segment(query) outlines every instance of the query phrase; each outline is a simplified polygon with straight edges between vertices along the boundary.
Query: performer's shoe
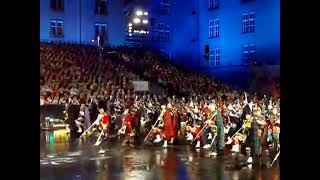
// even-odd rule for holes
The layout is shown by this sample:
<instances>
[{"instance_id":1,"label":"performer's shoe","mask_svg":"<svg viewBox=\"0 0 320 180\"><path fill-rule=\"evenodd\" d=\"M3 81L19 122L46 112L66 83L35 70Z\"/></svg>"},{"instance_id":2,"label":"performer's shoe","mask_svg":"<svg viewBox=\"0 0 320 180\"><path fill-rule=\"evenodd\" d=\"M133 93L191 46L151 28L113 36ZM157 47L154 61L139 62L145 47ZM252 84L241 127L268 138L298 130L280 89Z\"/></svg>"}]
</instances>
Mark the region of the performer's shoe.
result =
<instances>
[{"instance_id":1,"label":"performer's shoe","mask_svg":"<svg viewBox=\"0 0 320 180\"><path fill-rule=\"evenodd\" d=\"M173 144L174 140L174 138L171 138L171 141L168 143Z\"/></svg>"},{"instance_id":2,"label":"performer's shoe","mask_svg":"<svg viewBox=\"0 0 320 180\"><path fill-rule=\"evenodd\" d=\"M229 136L228 139L226 143L227 144L231 144L232 142L232 140Z\"/></svg>"},{"instance_id":3,"label":"performer's shoe","mask_svg":"<svg viewBox=\"0 0 320 180\"><path fill-rule=\"evenodd\" d=\"M154 143L158 143L161 142L162 139L161 138L159 134L157 135L156 136L156 140L155 138Z\"/></svg>"},{"instance_id":4,"label":"performer's shoe","mask_svg":"<svg viewBox=\"0 0 320 180\"><path fill-rule=\"evenodd\" d=\"M211 145L209 144L207 144L202 147L205 149L207 149L211 147Z\"/></svg>"},{"instance_id":5,"label":"performer's shoe","mask_svg":"<svg viewBox=\"0 0 320 180\"><path fill-rule=\"evenodd\" d=\"M247 163L251 164L253 161L252 157L249 157L247 161Z\"/></svg>"},{"instance_id":6,"label":"performer's shoe","mask_svg":"<svg viewBox=\"0 0 320 180\"><path fill-rule=\"evenodd\" d=\"M231 151L234 152L239 152L239 144L235 144L234 146L233 144Z\"/></svg>"},{"instance_id":7,"label":"performer's shoe","mask_svg":"<svg viewBox=\"0 0 320 180\"><path fill-rule=\"evenodd\" d=\"M209 132L208 139L212 139L212 134L210 133Z\"/></svg>"},{"instance_id":8,"label":"performer's shoe","mask_svg":"<svg viewBox=\"0 0 320 180\"><path fill-rule=\"evenodd\" d=\"M125 134L125 129L122 128L118 130L118 135L123 134Z\"/></svg>"},{"instance_id":9,"label":"performer's shoe","mask_svg":"<svg viewBox=\"0 0 320 180\"><path fill-rule=\"evenodd\" d=\"M77 132L80 133L82 132L82 129L80 127Z\"/></svg>"},{"instance_id":10,"label":"performer's shoe","mask_svg":"<svg viewBox=\"0 0 320 180\"><path fill-rule=\"evenodd\" d=\"M185 138L189 141L192 141L193 139L193 135L191 133L187 133L187 137Z\"/></svg>"},{"instance_id":11,"label":"performer's shoe","mask_svg":"<svg viewBox=\"0 0 320 180\"><path fill-rule=\"evenodd\" d=\"M167 142L165 139L164 143L163 148L167 148L168 147Z\"/></svg>"},{"instance_id":12,"label":"performer's shoe","mask_svg":"<svg viewBox=\"0 0 320 180\"><path fill-rule=\"evenodd\" d=\"M217 156L217 152L213 152L209 155L213 156Z\"/></svg>"},{"instance_id":13,"label":"performer's shoe","mask_svg":"<svg viewBox=\"0 0 320 180\"><path fill-rule=\"evenodd\" d=\"M102 149L98 152L101 154L104 154L105 152L106 151L101 148Z\"/></svg>"},{"instance_id":14,"label":"performer's shoe","mask_svg":"<svg viewBox=\"0 0 320 180\"><path fill-rule=\"evenodd\" d=\"M200 141L197 141L196 148L200 148Z\"/></svg>"}]
</instances>

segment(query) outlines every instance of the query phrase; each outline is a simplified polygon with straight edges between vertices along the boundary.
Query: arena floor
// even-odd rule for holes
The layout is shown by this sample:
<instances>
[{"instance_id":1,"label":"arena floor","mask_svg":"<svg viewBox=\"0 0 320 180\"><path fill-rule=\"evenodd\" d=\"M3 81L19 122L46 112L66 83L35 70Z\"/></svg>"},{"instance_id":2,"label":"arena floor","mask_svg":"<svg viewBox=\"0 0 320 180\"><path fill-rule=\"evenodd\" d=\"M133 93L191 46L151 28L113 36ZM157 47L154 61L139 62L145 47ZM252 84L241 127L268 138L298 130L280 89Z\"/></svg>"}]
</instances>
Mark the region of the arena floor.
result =
<instances>
[{"instance_id":1,"label":"arena floor","mask_svg":"<svg viewBox=\"0 0 320 180\"><path fill-rule=\"evenodd\" d=\"M188 179L193 180L212 179L234 180L263 179L276 180L280 179L279 160L271 167L249 167L244 164L246 157L241 156L237 158L231 154L221 157L209 157L210 152L206 150L202 149L198 151L187 145L173 145L164 150L161 146L148 146L144 145L134 146L121 146L120 143L110 143L102 146L107 151L102 156L98 152L101 147L93 147L94 141L89 139L74 143L65 132L61 131L41 132L40 149L40 180L118 180L136 180L150 180L172 180L176 179L183 180ZM274 156L262 158L270 165Z\"/></svg>"}]
</instances>

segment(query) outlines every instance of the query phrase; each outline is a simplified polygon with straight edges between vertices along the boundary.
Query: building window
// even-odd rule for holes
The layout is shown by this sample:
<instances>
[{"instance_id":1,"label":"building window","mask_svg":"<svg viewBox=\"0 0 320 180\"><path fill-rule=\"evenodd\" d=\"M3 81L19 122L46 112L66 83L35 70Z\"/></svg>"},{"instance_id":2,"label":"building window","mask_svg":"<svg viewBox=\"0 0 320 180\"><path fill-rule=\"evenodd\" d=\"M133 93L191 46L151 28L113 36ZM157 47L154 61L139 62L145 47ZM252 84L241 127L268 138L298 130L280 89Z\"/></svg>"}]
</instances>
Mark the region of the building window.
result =
<instances>
[{"instance_id":1,"label":"building window","mask_svg":"<svg viewBox=\"0 0 320 180\"><path fill-rule=\"evenodd\" d=\"M170 37L170 29L169 25L163 23L159 23L157 26L158 36L159 41L169 41Z\"/></svg>"},{"instance_id":2,"label":"building window","mask_svg":"<svg viewBox=\"0 0 320 180\"><path fill-rule=\"evenodd\" d=\"M255 30L255 16L254 12L250 12L252 13L249 13L249 30L250 32L254 32Z\"/></svg>"},{"instance_id":3,"label":"building window","mask_svg":"<svg viewBox=\"0 0 320 180\"><path fill-rule=\"evenodd\" d=\"M64 0L51 0L51 4L50 2L51 6L51 10L52 9L56 11L63 11L64 9Z\"/></svg>"},{"instance_id":4,"label":"building window","mask_svg":"<svg viewBox=\"0 0 320 180\"><path fill-rule=\"evenodd\" d=\"M60 38L64 37L64 33L63 20L51 20L50 23L50 33L51 37L56 37Z\"/></svg>"},{"instance_id":5,"label":"building window","mask_svg":"<svg viewBox=\"0 0 320 180\"><path fill-rule=\"evenodd\" d=\"M240 0L242 4L243 3L252 2L256 0Z\"/></svg>"},{"instance_id":6,"label":"building window","mask_svg":"<svg viewBox=\"0 0 320 180\"><path fill-rule=\"evenodd\" d=\"M209 38L219 37L219 19L214 19L216 20L210 20L209 23Z\"/></svg>"},{"instance_id":7,"label":"building window","mask_svg":"<svg viewBox=\"0 0 320 180\"><path fill-rule=\"evenodd\" d=\"M245 33L254 32L255 30L255 13L253 12L248 13L250 14L243 14L242 17L242 32Z\"/></svg>"},{"instance_id":8,"label":"building window","mask_svg":"<svg viewBox=\"0 0 320 180\"><path fill-rule=\"evenodd\" d=\"M107 0L96 0L96 6L95 11L96 15L107 15Z\"/></svg>"},{"instance_id":9,"label":"building window","mask_svg":"<svg viewBox=\"0 0 320 180\"><path fill-rule=\"evenodd\" d=\"M252 62L256 62L256 55L255 46L256 45L253 44L249 45L249 61Z\"/></svg>"},{"instance_id":10,"label":"building window","mask_svg":"<svg viewBox=\"0 0 320 180\"><path fill-rule=\"evenodd\" d=\"M210 10L217 9L219 6L219 0L208 0L208 9Z\"/></svg>"},{"instance_id":11,"label":"building window","mask_svg":"<svg viewBox=\"0 0 320 180\"><path fill-rule=\"evenodd\" d=\"M95 29L95 35L94 37L97 41L97 37L99 36L102 36L106 41L107 37L107 25L105 24L96 23L94 27Z\"/></svg>"},{"instance_id":12,"label":"building window","mask_svg":"<svg viewBox=\"0 0 320 180\"><path fill-rule=\"evenodd\" d=\"M220 64L220 49L218 48L214 48L216 49L211 49L209 53L209 67L213 67L221 65Z\"/></svg>"},{"instance_id":13,"label":"building window","mask_svg":"<svg viewBox=\"0 0 320 180\"><path fill-rule=\"evenodd\" d=\"M169 0L161 0L160 7L160 14L163 15L170 15L170 4Z\"/></svg>"},{"instance_id":14,"label":"building window","mask_svg":"<svg viewBox=\"0 0 320 180\"><path fill-rule=\"evenodd\" d=\"M245 65L250 63L251 62L255 62L256 60L256 56L255 45L253 44L249 44L251 45L242 45L242 64L246 64Z\"/></svg>"}]
</instances>

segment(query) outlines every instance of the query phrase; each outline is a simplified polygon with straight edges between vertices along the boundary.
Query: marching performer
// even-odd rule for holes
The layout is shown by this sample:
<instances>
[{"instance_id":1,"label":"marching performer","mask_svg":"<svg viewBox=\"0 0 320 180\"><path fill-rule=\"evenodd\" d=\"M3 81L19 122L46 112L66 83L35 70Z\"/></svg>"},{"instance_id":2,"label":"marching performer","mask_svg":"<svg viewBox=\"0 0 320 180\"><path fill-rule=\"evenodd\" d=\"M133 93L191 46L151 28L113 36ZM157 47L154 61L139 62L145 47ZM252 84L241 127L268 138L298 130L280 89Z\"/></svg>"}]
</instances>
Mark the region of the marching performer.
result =
<instances>
[{"instance_id":1,"label":"marching performer","mask_svg":"<svg viewBox=\"0 0 320 180\"><path fill-rule=\"evenodd\" d=\"M170 102L167 105L166 111L163 116L164 124L164 132L165 140L163 146L165 149L168 145L167 144L170 139L170 143L173 143L175 136L175 132L174 127L178 127L173 125L173 121L172 106Z\"/></svg>"},{"instance_id":2,"label":"marching performer","mask_svg":"<svg viewBox=\"0 0 320 180\"><path fill-rule=\"evenodd\" d=\"M252 122L250 130L250 137L249 135L250 140L250 144L251 148L250 153L251 151L250 156L248 160L248 162L252 162L252 157L258 158L261 154L261 140L262 132L260 127L263 125L263 121L260 120L259 110L256 111L254 111Z\"/></svg>"},{"instance_id":3,"label":"marching performer","mask_svg":"<svg viewBox=\"0 0 320 180\"><path fill-rule=\"evenodd\" d=\"M202 135L204 144L203 148L206 149L210 148L211 147L211 143L213 136L212 136L215 132L216 134L216 127L215 123L214 110L212 112L212 109L208 108L206 104L204 104L204 110L203 110L205 114L205 124L206 126L204 130L203 131Z\"/></svg>"},{"instance_id":4,"label":"marching performer","mask_svg":"<svg viewBox=\"0 0 320 180\"><path fill-rule=\"evenodd\" d=\"M95 144L95 146L96 146L100 145L102 136L103 136L105 140L107 140L108 130L109 125L110 121L110 119L109 115L106 114L108 113L106 113L104 108L99 108L99 111L100 115L99 113L97 120L93 123L99 127L99 130L101 130L101 132Z\"/></svg>"},{"instance_id":5,"label":"marching performer","mask_svg":"<svg viewBox=\"0 0 320 180\"><path fill-rule=\"evenodd\" d=\"M129 112L129 109L126 109L124 113L125 118L123 120L123 126L119 129L118 134L123 134L125 135L125 139L123 143L122 144L122 145L126 145L125 144L130 142L130 138L134 135L133 130L131 124L131 123L133 119L133 111Z\"/></svg>"},{"instance_id":6,"label":"marching performer","mask_svg":"<svg viewBox=\"0 0 320 180\"><path fill-rule=\"evenodd\" d=\"M77 126L78 130L78 131L76 132L81 133L83 128L84 128L85 121L86 119L84 110L84 106L82 105L80 109L79 115L78 119L75 120L75 125Z\"/></svg>"},{"instance_id":7,"label":"marching performer","mask_svg":"<svg viewBox=\"0 0 320 180\"><path fill-rule=\"evenodd\" d=\"M253 120L253 116L252 118L251 114L247 114L245 120L243 120L243 127L242 134L246 137L243 141L243 145L245 146L246 153L247 153L246 155L248 156L247 163L252 163L251 149L250 148L253 138L252 137L250 134L252 124Z\"/></svg>"},{"instance_id":8,"label":"marching performer","mask_svg":"<svg viewBox=\"0 0 320 180\"><path fill-rule=\"evenodd\" d=\"M202 133L203 129L207 126L202 126L205 125L201 116L202 115L198 108L198 106L191 101L190 100L189 107L186 107L188 111L189 116L189 120L186 127L187 132L187 136L186 137L187 141L191 141L191 143L195 140L197 141L196 144L195 148L200 148L202 137Z\"/></svg>"},{"instance_id":9,"label":"marching performer","mask_svg":"<svg viewBox=\"0 0 320 180\"><path fill-rule=\"evenodd\" d=\"M161 105L161 110L160 114L156 120L155 121L151 120L151 121L153 124L149 132L146 136L144 140L144 143L147 139L150 143L150 136L149 136L150 134L152 138L155 138L153 142L156 143L158 143L162 141L162 136L164 136L163 124L163 115L165 114L166 110L166 105Z\"/></svg>"},{"instance_id":10,"label":"marching performer","mask_svg":"<svg viewBox=\"0 0 320 180\"><path fill-rule=\"evenodd\" d=\"M273 149L276 153L278 150L278 144L280 144L279 138L280 130L280 117L278 115L278 111L277 107L274 107L272 110L272 114L269 118L268 138L268 142L269 142L272 147L273 145Z\"/></svg>"},{"instance_id":11,"label":"marching performer","mask_svg":"<svg viewBox=\"0 0 320 180\"><path fill-rule=\"evenodd\" d=\"M215 122L217 126L217 137L213 147L213 153L212 151L211 155L217 155L217 152L223 152L224 148L224 126L222 116L220 110L221 112L221 109L216 107L214 103L211 103L209 106L209 107L213 112L214 117L215 115Z\"/></svg>"},{"instance_id":12,"label":"marching performer","mask_svg":"<svg viewBox=\"0 0 320 180\"><path fill-rule=\"evenodd\" d=\"M162 141L162 137L164 136L164 119L163 115L164 115L166 111L166 107L165 105L161 105L161 111L159 116L157 120L156 119L156 123L158 120L159 122L156 127L154 123L154 128L153 126L151 130L152 132L154 137L156 137L156 139L154 139L154 143L158 143Z\"/></svg>"}]
</instances>

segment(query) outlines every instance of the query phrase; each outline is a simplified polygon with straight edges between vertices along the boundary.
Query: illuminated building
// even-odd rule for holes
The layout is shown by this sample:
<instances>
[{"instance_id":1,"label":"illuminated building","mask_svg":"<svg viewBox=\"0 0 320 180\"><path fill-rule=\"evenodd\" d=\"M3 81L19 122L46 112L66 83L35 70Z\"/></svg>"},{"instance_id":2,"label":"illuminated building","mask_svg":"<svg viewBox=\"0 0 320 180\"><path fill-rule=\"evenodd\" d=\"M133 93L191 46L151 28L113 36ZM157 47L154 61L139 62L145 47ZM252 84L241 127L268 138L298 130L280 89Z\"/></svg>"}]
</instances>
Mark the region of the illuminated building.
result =
<instances>
[{"instance_id":1,"label":"illuminated building","mask_svg":"<svg viewBox=\"0 0 320 180\"><path fill-rule=\"evenodd\" d=\"M172 0L98 0L94 1L80 0L41 0L40 15L40 39L46 41L56 41L94 44L97 35L104 34L106 38L106 45L135 45L138 41L139 45L157 48L165 54L172 61L195 71L203 71L234 84L238 83L244 84L248 74L248 68L252 63L267 62L274 65L280 65L280 0Z\"/></svg>"}]
</instances>

